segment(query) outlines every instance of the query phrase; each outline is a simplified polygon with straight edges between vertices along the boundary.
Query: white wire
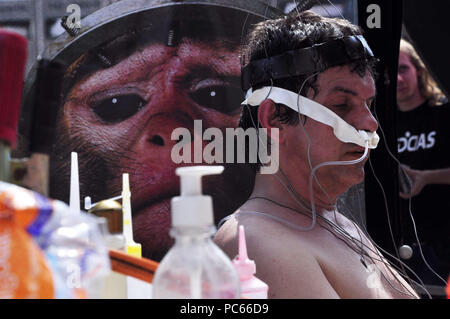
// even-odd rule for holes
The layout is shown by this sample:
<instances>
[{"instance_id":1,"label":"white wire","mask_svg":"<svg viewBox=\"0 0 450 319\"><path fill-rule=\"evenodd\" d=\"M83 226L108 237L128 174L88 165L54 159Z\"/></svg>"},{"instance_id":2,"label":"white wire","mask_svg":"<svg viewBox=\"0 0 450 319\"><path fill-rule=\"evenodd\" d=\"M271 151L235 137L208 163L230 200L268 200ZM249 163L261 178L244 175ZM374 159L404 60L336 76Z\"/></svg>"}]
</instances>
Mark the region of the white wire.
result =
<instances>
[{"instance_id":1,"label":"white wire","mask_svg":"<svg viewBox=\"0 0 450 319\"><path fill-rule=\"evenodd\" d=\"M414 227L413 226L415 236L418 246L421 257L425 264L434 275L439 279L444 282L444 285L447 285L447 283L428 263L426 259L423 254L423 253L419 239L417 230L412 212L411 205L412 201L410 195L408 202L409 214ZM396 162L401 170L406 174L403 169L401 162L395 157L389 148L384 131L381 126L382 125L379 125L380 131L381 131L384 143L385 143L386 149L391 158ZM410 193L411 195L411 191L410 189ZM396 245L393 246L396 247ZM389 216L388 219L389 221Z\"/></svg>"},{"instance_id":2,"label":"white wire","mask_svg":"<svg viewBox=\"0 0 450 319\"><path fill-rule=\"evenodd\" d=\"M443 282L445 287L447 285L447 281L440 276L428 263L425 257L424 257L422 249L420 243L417 230L416 228L416 224L414 218L412 214L411 205L411 200L409 200L409 211L410 215L413 225L414 231L416 238L417 242L419 243L418 248L419 246L419 251L422 258L427 267L433 272L435 276Z\"/></svg>"}]
</instances>

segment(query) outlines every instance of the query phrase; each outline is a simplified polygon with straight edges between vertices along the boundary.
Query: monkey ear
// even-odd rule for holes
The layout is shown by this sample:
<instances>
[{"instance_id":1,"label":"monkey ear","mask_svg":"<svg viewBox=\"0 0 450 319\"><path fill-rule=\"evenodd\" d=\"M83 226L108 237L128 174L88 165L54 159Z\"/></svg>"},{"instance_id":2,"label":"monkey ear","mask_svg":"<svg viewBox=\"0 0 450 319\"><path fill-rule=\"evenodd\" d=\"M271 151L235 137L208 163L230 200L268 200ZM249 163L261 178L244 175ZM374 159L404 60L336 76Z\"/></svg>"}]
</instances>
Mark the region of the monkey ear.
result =
<instances>
[{"instance_id":1,"label":"monkey ear","mask_svg":"<svg viewBox=\"0 0 450 319\"><path fill-rule=\"evenodd\" d=\"M274 116L276 111L276 104L270 99L266 99L262 101L258 109L258 118L259 122L262 126L262 127L268 129L266 134L270 137L272 137L271 130L275 128L278 129L278 134L277 138L280 144L284 144L283 124L279 122L279 120Z\"/></svg>"}]
</instances>

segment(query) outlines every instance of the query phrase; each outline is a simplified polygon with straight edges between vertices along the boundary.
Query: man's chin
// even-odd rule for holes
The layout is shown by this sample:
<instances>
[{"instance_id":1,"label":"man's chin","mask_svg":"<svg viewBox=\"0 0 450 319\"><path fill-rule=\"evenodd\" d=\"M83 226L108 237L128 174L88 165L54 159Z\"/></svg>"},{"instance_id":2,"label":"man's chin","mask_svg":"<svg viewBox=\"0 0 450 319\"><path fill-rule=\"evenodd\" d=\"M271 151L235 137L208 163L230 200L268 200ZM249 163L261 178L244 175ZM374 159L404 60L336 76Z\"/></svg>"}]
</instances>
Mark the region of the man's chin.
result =
<instances>
[{"instance_id":1,"label":"man's chin","mask_svg":"<svg viewBox=\"0 0 450 319\"><path fill-rule=\"evenodd\" d=\"M151 259L159 262L164 256L173 244L173 240L170 236L169 233L171 226L170 203L170 198L166 198L144 207L133 213L133 224L134 240L142 245L142 249L143 257Z\"/></svg>"},{"instance_id":2,"label":"man's chin","mask_svg":"<svg viewBox=\"0 0 450 319\"><path fill-rule=\"evenodd\" d=\"M341 177L340 181L340 185L342 185L346 192L349 188L353 186L361 183L364 181L365 173L364 169L364 165L360 165L362 166L353 167L349 170L342 170L346 172Z\"/></svg>"}]
</instances>

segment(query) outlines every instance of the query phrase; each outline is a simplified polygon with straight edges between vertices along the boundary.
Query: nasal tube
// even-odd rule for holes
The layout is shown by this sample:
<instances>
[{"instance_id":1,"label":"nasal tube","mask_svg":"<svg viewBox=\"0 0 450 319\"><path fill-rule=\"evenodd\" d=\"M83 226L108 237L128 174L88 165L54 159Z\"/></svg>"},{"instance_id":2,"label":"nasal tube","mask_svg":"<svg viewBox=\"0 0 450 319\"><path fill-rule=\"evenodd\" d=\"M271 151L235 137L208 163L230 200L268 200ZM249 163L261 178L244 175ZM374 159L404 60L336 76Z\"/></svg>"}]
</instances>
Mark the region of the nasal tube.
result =
<instances>
[{"instance_id":1,"label":"nasal tube","mask_svg":"<svg viewBox=\"0 0 450 319\"><path fill-rule=\"evenodd\" d=\"M368 134L364 131L360 131L360 135L361 134L365 142L365 150L363 154L360 158L354 160L344 161L330 161L319 164L312 169L310 176L309 183L309 187L311 202L312 218L312 222L311 226L306 229L311 230L315 227L316 221L316 214L314 201L313 190L313 180L316 171L320 168L325 166L338 165L353 165L362 162L366 158L368 154L369 144L369 138Z\"/></svg>"}]
</instances>

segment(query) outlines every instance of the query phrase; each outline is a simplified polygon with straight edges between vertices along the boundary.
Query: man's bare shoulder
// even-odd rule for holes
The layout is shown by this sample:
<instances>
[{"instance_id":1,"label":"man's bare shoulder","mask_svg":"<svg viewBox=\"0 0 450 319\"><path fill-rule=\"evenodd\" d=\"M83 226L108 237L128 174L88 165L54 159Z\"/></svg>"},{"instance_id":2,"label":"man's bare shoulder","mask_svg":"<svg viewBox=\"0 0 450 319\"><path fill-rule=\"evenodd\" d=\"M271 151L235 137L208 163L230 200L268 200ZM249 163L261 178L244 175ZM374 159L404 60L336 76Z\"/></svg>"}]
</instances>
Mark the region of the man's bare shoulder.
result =
<instances>
[{"instance_id":1,"label":"man's bare shoulder","mask_svg":"<svg viewBox=\"0 0 450 319\"><path fill-rule=\"evenodd\" d=\"M257 268L256 276L269 284L269 298L337 298L338 296L328 281L313 253L308 237L276 221L265 218L242 214L242 216L232 217L220 228L214 239L217 244L227 253L230 258L234 258L238 252L238 226L242 224L245 228L247 247L249 258L255 261Z\"/></svg>"}]
</instances>

